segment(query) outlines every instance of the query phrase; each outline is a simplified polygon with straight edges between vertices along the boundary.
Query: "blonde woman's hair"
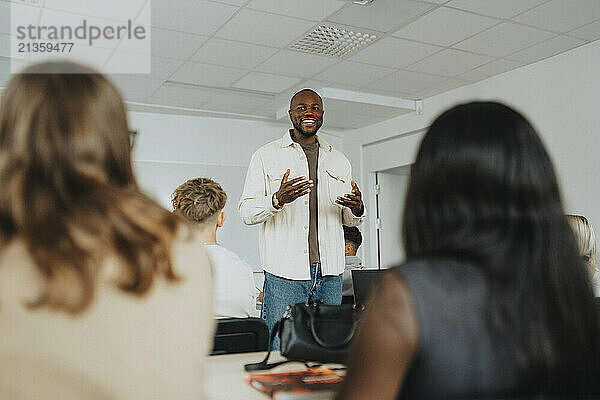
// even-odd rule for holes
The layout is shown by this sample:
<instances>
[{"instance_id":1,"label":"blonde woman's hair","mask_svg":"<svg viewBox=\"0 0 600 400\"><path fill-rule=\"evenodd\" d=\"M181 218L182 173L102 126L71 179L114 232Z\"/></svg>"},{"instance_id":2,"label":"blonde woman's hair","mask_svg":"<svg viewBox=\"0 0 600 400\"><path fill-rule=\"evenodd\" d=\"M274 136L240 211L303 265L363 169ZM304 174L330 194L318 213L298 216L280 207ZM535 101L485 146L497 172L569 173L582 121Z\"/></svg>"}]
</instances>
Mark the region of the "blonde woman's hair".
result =
<instances>
[{"instance_id":1,"label":"blonde woman's hair","mask_svg":"<svg viewBox=\"0 0 600 400\"><path fill-rule=\"evenodd\" d=\"M567 215L568 221L575 234L576 241L580 252L592 275L596 267L596 237L593 228L586 217L579 215Z\"/></svg>"},{"instance_id":2,"label":"blonde woman's hair","mask_svg":"<svg viewBox=\"0 0 600 400\"><path fill-rule=\"evenodd\" d=\"M224 208L227 200L227 195L220 185L216 182L208 178L195 178L187 181L176 188L172 195L172 206L175 213L182 216L188 220L193 222L202 223L210 222L217 217L219 212Z\"/></svg>"},{"instance_id":3,"label":"blonde woman's hair","mask_svg":"<svg viewBox=\"0 0 600 400\"><path fill-rule=\"evenodd\" d=\"M141 295L150 288L156 275L171 280L177 280L170 261L170 247L178 225L177 218L139 191L132 172L130 140L124 104L115 87L101 74L73 63L47 63L30 67L10 80L0 101L0 250L15 237L22 239L45 280L45 289L31 307L47 306L74 313L84 310L93 299L100 266L108 255L116 256L123 268L123 275L118 284L123 291ZM72 73L43 73L67 70Z\"/></svg>"}]
</instances>

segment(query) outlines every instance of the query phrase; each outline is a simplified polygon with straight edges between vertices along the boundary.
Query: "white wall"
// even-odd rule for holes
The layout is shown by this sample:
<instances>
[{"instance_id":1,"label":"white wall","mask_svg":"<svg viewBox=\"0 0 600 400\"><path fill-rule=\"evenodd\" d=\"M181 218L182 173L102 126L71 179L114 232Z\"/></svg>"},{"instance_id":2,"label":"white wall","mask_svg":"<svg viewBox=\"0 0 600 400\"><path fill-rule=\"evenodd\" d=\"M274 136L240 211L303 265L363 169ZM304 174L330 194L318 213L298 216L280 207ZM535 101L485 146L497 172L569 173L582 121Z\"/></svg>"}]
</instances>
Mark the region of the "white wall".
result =
<instances>
[{"instance_id":1,"label":"white wall","mask_svg":"<svg viewBox=\"0 0 600 400\"><path fill-rule=\"evenodd\" d=\"M378 203L380 223L379 236L380 256L380 264L381 268L388 268L399 264L403 262L405 258L404 249L401 243L401 222L403 218L403 214L406 192L409 178L409 174L399 174L383 172L378 172L378 182L380 189L378 199Z\"/></svg>"},{"instance_id":2,"label":"white wall","mask_svg":"<svg viewBox=\"0 0 600 400\"><path fill-rule=\"evenodd\" d=\"M526 115L541 135L554 162L562 189L567 212L586 215L598 231L600 227L600 97L600 40L557 56L424 100L423 115L409 114L348 133L344 142L345 150L355 169L360 168L360 181L369 182L369 167L365 162L365 147L376 145L384 147L376 163L388 167L411 164L424 130L440 112L456 104L476 99L499 100L512 106ZM373 261L372 246L365 246L367 264ZM372 229L362 228L367 241L371 241ZM373 207L368 203L373 200L367 190L366 201L368 210L373 211ZM370 225L374 225L374 219L369 212Z\"/></svg>"},{"instance_id":3,"label":"white wall","mask_svg":"<svg viewBox=\"0 0 600 400\"><path fill-rule=\"evenodd\" d=\"M289 127L289 121L282 123L236 119L201 117L151 113L129 112L129 121L131 128L138 131L134 149L134 165L137 179L141 188L170 210L170 195L177 186L188 179L198 177L209 177L219 182L228 194L228 200L225 208L226 218L225 225L217 232L217 239L221 244L237 253L256 269L260 269L258 249L258 226L244 226L239 217L237 206L243 187L247 167L253 152L266 143L281 137ZM323 130L320 134L337 149L343 150L343 140L340 133L333 130Z\"/></svg>"}]
</instances>

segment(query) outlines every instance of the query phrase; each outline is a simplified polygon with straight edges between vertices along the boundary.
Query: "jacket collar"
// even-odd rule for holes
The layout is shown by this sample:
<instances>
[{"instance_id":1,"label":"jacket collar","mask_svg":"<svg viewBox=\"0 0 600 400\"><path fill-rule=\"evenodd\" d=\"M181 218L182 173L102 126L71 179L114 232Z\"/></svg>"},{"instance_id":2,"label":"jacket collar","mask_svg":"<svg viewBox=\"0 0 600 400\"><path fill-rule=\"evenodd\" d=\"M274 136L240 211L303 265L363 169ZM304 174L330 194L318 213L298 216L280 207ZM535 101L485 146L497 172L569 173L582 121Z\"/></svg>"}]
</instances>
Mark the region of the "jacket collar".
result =
<instances>
[{"instance_id":1,"label":"jacket collar","mask_svg":"<svg viewBox=\"0 0 600 400\"><path fill-rule=\"evenodd\" d=\"M289 130L287 130L281 139L281 143L280 147L288 147L296 143L292 140L291 135ZM320 148L329 152L333 151L333 147L327 142L322 138L321 138L317 135L316 134L316 139L319 144Z\"/></svg>"}]
</instances>

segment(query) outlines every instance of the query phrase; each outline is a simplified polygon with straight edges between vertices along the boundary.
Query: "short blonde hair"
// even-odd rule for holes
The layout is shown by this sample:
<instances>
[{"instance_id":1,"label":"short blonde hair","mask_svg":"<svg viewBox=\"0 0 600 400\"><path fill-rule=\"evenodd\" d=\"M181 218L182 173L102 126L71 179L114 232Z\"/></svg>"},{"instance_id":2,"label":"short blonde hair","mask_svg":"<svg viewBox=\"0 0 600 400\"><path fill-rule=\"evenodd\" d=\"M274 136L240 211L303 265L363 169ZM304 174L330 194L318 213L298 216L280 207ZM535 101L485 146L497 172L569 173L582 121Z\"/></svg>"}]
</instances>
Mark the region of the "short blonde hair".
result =
<instances>
[{"instance_id":1,"label":"short blonde hair","mask_svg":"<svg viewBox=\"0 0 600 400\"><path fill-rule=\"evenodd\" d=\"M182 216L191 221L201 223L205 222L224 208L227 200L227 195L220 185L216 182L208 178L196 178L187 181L176 188L172 195L171 203L175 213Z\"/></svg>"},{"instance_id":2,"label":"short blonde hair","mask_svg":"<svg viewBox=\"0 0 600 400\"><path fill-rule=\"evenodd\" d=\"M568 221L575 234L576 239L580 253L585 260L591 273L593 274L596 267L596 239L594 231L586 217L579 215L567 215Z\"/></svg>"}]
</instances>

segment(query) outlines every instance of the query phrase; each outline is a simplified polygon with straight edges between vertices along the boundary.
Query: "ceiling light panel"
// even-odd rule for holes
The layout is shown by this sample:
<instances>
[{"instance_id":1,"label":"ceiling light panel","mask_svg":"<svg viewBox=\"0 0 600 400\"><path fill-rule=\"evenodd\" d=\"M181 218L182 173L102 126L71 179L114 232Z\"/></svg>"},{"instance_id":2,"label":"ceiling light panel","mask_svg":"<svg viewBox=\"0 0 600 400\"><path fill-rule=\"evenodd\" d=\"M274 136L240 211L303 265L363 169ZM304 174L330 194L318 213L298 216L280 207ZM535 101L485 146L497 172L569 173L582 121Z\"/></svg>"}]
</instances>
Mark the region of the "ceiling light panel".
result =
<instances>
[{"instance_id":1,"label":"ceiling light panel","mask_svg":"<svg viewBox=\"0 0 600 400\"><path fill-rule=\"evenodd\" d=\"M368 45L377 39L377 35L341 27L323 25L319 25L314 30L304 37L291 44L288 48L298 51L307 53L338 57L343 57L360 49Z\"/></svg>"}]
</instances>

